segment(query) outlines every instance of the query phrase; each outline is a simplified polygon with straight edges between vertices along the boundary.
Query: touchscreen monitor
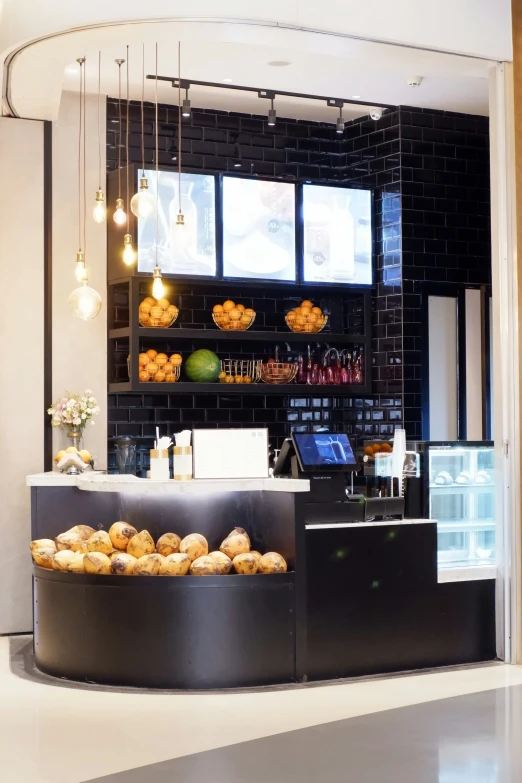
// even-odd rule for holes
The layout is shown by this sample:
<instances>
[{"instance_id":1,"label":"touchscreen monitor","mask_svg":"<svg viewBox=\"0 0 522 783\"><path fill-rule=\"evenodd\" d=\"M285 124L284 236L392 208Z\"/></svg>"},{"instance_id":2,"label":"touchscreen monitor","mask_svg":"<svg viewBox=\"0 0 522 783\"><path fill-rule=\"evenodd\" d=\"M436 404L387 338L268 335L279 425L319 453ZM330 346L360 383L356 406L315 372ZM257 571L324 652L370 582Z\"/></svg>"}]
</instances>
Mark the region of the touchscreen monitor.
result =
<instances>
[{"instance_id":1,"label":"touchscreen monitor","mask_svg":"<svg viewBox=\"0 0 522 783\"><path fill-rule=\"evenodd\" d=\"M357 470L358 463L348 436L344 433L315 433L311 434L299 433L294 433L292 437L294 442L299 463L302 471L314 471L321 470L326 472L337 471L349 472Z\"/></svg>"}]
</instances>

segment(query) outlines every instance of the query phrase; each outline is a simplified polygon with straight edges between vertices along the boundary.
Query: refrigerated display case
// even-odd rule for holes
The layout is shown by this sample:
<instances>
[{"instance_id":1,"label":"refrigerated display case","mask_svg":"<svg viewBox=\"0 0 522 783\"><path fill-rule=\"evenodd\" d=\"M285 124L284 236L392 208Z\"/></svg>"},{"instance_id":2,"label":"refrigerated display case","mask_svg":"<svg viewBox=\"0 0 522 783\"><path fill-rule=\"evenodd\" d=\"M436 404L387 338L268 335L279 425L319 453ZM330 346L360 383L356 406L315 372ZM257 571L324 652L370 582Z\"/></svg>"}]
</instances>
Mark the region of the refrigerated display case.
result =
<instances>
[{"instance_id":1,"label":"refrigerated display case","mask_svg":"<svg viewBox=\"0 0 522 783\"><path fill-rule=\"evenodd\" d=\"M489 442L462 442L424 443L424 471L426 484L427 516L438 521L438 560L439 570L475 566L494 566L496 561L495 540L495 479L493 443Z\"/></svg>"}]
</instances>

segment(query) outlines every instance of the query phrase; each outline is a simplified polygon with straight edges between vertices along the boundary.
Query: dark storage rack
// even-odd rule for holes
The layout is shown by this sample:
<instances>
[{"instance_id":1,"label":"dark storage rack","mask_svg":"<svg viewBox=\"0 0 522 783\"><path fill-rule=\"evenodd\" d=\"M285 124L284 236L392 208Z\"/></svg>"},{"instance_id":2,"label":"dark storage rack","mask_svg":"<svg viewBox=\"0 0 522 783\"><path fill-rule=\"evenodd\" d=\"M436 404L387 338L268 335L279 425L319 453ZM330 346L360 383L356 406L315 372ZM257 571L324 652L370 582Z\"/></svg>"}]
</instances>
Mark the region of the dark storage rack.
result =
<instances>
[{"instance_id":1,"label":"dark storage rack","mask_svg":"<svg viewBox=\"0 0 522 783\"><path fill-rule=\"evenodd\" d=\"M256 394L309 393L313 391L323 395L332 394L354 396L371 393L371 291L357 292L363 299L362 333L352 334L339 331L339 317L331 326L337 326L337 332L323 331L319 333L293 333L283 325L281 330L271 328L255 329L255 325L248 331L221 331L213 324L200 328L186 328L178 321L168 328L153 328L140 326L138 318L139 302L152 285L151 275L137 274L108 282L109 302L108 361L109 393L148 392L171 394L222 392L247 395ZM293 344L302 348L306 345L347 348L352 345L362 348L364 361L364 383L347 385L318 385L257 383L249 385L241 384L199 383L180 381L172 383L139 382L138 358L144 340L153 341L156 349L165 344L165 352L169 352L168 343L180 341L192 346L191 350L206 347L216 351L218 343L246 342L254 344L277 345ZM294 298L330 298L339 301L351 293L345 288L325 291L294 284L278 287L281 293ZM231 281L226 286L227 295L231 293L238 298L266 291L264 283ZM116 379L116 355L122 357L126 351L130 356L130 379ZM199 287L208 289L209 279L189 280L165 277L165 284L173 286L190 286L195 289ZM119 299L127 300L127 307L118 303ZM217 294L222 286L215 288Z\"/></svg>"}]
</instances>

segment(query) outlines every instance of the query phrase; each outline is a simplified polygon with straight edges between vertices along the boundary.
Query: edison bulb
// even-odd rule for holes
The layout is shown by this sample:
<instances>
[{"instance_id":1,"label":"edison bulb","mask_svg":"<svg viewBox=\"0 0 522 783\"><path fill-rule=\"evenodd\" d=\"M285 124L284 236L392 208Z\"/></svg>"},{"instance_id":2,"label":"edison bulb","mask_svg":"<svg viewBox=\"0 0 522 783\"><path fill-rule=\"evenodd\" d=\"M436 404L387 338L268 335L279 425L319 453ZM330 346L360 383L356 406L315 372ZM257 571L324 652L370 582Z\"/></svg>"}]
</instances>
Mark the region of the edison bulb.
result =
<instances>
[{"instance_id":1,"label":"edison bulb","mask_svg":"<svg viewBox=\"0 0 522 783\"><path fill-rule=\"evenodd\" d=\"M162 281L161 274L159 267L155 267L153 271L153 279L152 296L157 300L162 299L165 295L165 288Z\"/></svg>"},{"instance_id":2,"label":"edison bulb","mask_svg":"<svg viewBox=\"0 0 522 783\"><path fill-rule=\"evenodd\" d=\"M93 210L93 218L96 223L100 224L106 221L106 213L105 200L104 195L101 189L96 192L96 199L95 206Z\"/></svg>"},{"instance_id":3,"label":"edison bulb","mask_svg":"<svg viewBox=\"0 0 522 783\"><path fill-rule=\"evenodd\" d=\"M147 218L155 212L156 208L156 198L148 191L148 181L146 177L142 177L140 180L140 185L139 190L132 198L130 204L131 211L139 218Z\"/></svg>"},{"instance_id":4,"label":"edison bulb","mask_svg":"<svg viewBox=\"0 0 522 783\"><path fill-rule=\"evenodd\" d=\"M83 282L87 280L87 271L85 265L85 260L83 252L79 251L76 256L75 277L79 282Z\"/></svg>"},{"instance_id":5,"label":"edison bulb","mask_svg":"<svg viewBox=\"0 0 522 783\"><path fill-rule=\"evenodd\" d=\"M101 298L97 291L87 285L86 279L81 286L72 291L68 299L68 305L74 316L86 321L95 318L100 312L102 304Z\"/></svg>"},{"instance_id":6,"label":"edison bulb","mask_svg":"<svg viewBox=\"0 0 522 783\"><path fill-rule=\"evenodd\" d=\"M118 225L123 225L127 221L127 217L125 212L123 208L123 199L119 198L116 201L116 207L115 211L113 215L114 222Z\"/></svg>"},{"instance_id":7,"label":"edison bulb","mask_svg":"<svg viewBox=\"0 0 522 783\"><path fill-rule=\"evenodd\" d=\"M132 244L132 237L129 233L124 236L124 243L123 260L126 265L133 265L136 259L134 250Z\"/></svg>"}]
</instances>

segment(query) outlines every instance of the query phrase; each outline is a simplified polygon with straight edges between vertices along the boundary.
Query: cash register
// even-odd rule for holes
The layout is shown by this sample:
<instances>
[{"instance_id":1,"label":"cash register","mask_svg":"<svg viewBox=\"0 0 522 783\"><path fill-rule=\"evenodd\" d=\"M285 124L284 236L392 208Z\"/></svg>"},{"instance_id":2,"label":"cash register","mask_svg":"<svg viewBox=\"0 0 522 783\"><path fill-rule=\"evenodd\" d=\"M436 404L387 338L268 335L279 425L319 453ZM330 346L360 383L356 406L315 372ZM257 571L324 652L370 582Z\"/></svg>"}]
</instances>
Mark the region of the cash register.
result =
<instances>
[{"instance_id":1,"label":"cash register","mask_svg":"<svg viewBox=\"0 0 522 783\"><path fill-rule=\"evenodd\" d=\"M320 432L322 433L293 433L291 437L285 440L274 467L274 476L310 480L310 493L306 495L306 521L315 523L356 522L390 519L402 519L404 514L404 498L385 496L370 497L363 491L354 493L354 475L359 471L361 466L347 433Z\"/></svg>"}]
</instances>

